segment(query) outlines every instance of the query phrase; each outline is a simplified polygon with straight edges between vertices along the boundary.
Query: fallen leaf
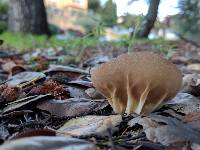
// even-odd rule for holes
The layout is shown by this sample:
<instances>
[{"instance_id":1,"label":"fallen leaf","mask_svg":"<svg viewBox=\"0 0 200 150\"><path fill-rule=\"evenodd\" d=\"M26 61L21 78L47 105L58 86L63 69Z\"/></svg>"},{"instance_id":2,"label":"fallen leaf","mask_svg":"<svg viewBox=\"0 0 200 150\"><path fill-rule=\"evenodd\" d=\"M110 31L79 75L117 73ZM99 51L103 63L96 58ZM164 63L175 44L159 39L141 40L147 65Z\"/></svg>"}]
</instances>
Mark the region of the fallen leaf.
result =
<instances>
[{"instance_id":1,"label":"fallen leaf","mask_svg":"<svg viewBox=\"0 0 200 150\"><path fill-rule=\"evenodd\" d=\"M94 88L87 88L89 89L85 90L85 93L91 97L89 98L97 99L101 99L106 98L101 94Z\"/></svg>"},{"instance_id":2,"label":"fallen leaf","mask_svg":"<svg viewBox=\"0 0 200 150\"><path fill-rule=\"evenodd\" d=\"M184 76L183 79L183 83L182 92L185 92L193 95L198 96L200 95L200 75L198 74L188 74Z\"/></svg>"},{"instance_id":3,"label":"fallen leaf","mask_svg":"<svg viewBox=\"0 0 200 150\"><path fill-rule=\"evenodd\" d=\"M7 74L0 73L0 85L6 83L7 78L8 78Z\"/></svg>"},{"instance_id":4,"label":"fallen leaf","mask_svg":"<svg viewBox=\"0 0 200 150\"><path fill-rule=\"evenodd\" d=\"M12 68L16 66L16 63L13 61L9 61L1 65L2 69L7 72L9 73L12 69Z\"/></svg>"},{"instance_id":5,"label":"fallen leaf","mask_svg":"<svg viewBox=\"0 0 200 150\"><path fill-rule=\"evenodd\" d=\"M194 129L196 129L200 131L200 112L195 112L197 111L193 112L190 113L185 116L184 115L183 122L190 124Z\"/></svg>"},{"instance_id":6,"label":"fallen leaf","mask_svg":"<svg viewBox=\"0 0 200 150\"><path fill-rule=\"evenodd\" d=\"M200 64L198 63L194 63L196 64L189 64L187 67L188 70L191 71L200 71Z\"/></svg>"},{"instance_id":7,"label":"fallen leaf","mask_svg":"<svg viewBox=\"0 0 200 150\"><path fill-rule=\"evenodd\" d=\"M69 150L96 150L96 146L86 141L79 139L68 137L63 137L39 136L35 136L37 137L20 138L22 139L13 140L5 142L6 143L1 146L0 145L0 150L31 150L29 149L36 150L54 150L58 149Z\"/></svg>"},{"instance_id":8,"label":"fallen leaf","mask_svg":"<svg viewBox=\"0 0 200 150\"><path fill-rule=\"evenodd\" d=\"M40 85L32 88L29 93L31 95L35 95L48 94L48 93L52 95L53 96L55 97L53 98L60 99L65 99L69 97L69 92L60 84L52 80L47 80L42 84L44 85Z\"/></svg>"},{"instance_id":9,"label":"fallen leaf","mask_svg":"<svg viewBox=\"0 0 200 150\"><path fill-rule=\"evenodd\" d=\"M146 135L149 140L157 143L158 142L164 145L169 145L173 143L179 142L190 141L194 143L200 144L200 139L199 141L200 133L200 132L197 131L192 129L191 126L188 125L181 122L176 119L168 117L157 115L149 115L151 116L144 117L140 117L132 119L128 124L132 127L133 126L137 123L143 126L143 129L146 134Z\"/></svg>"},{"instance_id":10,"label":"fallen leaf","mask_svg":"<svg viewBox=\"0 0 200 150\"><path fill-rule=\"evenodd\" d=\"M20 95L22 93L20 88L16 87L14 87L6 85L0 85L0 102L8 103L9 102L15 101Z\"/></svg>"},{"instance_id":11,"label":"fallen leaf","mask_svg":"<svg viewBox=\"0 0 200 150\"><path fill-rule=\"evenodd\" d=\"M61 128L57 130L57 134L60 135L72 135L76 136L87 135L99 135L104 136L102 135L107 134L107 130L110 128L115 129L115 127L121 123L122 119L121 115L111 115L109 116L86 116L74 119L72 119L65 123Z\"/></svg>"},{"instance_id":12,"label":"fallen leaf","mask_svg":"<svg viewBox=\"0 0 200 150\"><path fill-rule=\"evenodd\" d=\"M72 99L62 100L50 100L42 102L37 105L37 108L48 111L49 112L53 115L57 116L58 117L72 117L77 116L86 115L94 111L94 110L98 111L98 109L102 109L102 105L106 106L105 107L109 104L104 100L94 101L90 99L78 98L70 98Z\"/></svg>"},{"instance_id":13,"label":"fallen leaf","mask_svg":"<svg viewBox=\"0 0 200 150\"><path fill-rule=\"evenodd\" d=\"M172 56L171 61L176 64L182 64L187 65L188 63L188 58L183 56Z\"/></svg>"},{"instance_id":14,"label":"fallen leaf","mask_svg":"<svg viewBox=\"0 0 200 150\"><path fill-rule=\"evenodd\" d=\"M17 65L15 66L14 66L11 70L9 74L9 78L11 78L11 76L13 76L21 72L27 71L26 70L23 66Z\"/></svg>"},{"instance_id":15,"label":"fallen leaf","mask_svg":"<svg viewBox=\"0 0 200 150\"><path fill-rule=\"evenodd\" d=\"M43 129L30 129L26 131L23 131L19 133L17 133L13 135L11 135L13 136L8 139L10 140L17 139L26 137L41 136L56 136L56 132L54 130L50 130L50 129L45 128Z\"/></svg>"},{"instance_id":16,"label":"fallen leaf","mask_svg":"<svg viewBox=\"0 0 200 150\"><path fill-rule=\"evenodd\" d=\"M185 142L179 142L173 143L167 146L166 149L167 150L194 150L192 148L192 144L191 143L186 141L187 142L183 141Z\"/></svg>"},{"instance_id":17,"label":"fallen leaf","mask_svg":"<svg viewBox=\"0 0 200 150\"><path fill-rule=\"evenodd\" d=\"M180 113L182 113L186 114L196 111L200 111L200 98L199 100L196 96L195 98L194 96L187 93L178 93L175 98L174 98L165 105L166 106L167 106L172 109Z\"/></svg>"},{"instance_id":18,"label":"fallen leaf","mask_svg":"<svg viewBox=\"0 0 200 150\"><path fill-rule=\"evenodd\" d=\"M200 144L192 143L191 148L193 150L200 150Z\"/></svg>"},{"instance_id":19,"label":"fallen leaf","mask_svg":"<svg viewBox=\"0 0 200 150\"><path fill-rule=\"evenodd\" d=\"M46 95L32 96L31 96L24 98L18 100L10 103L9 102L8 106L5 107L1 112L2 114L18 109L29 104L29 105L33 103L38 102L51 95L47 94Z\"/></svg>"},{"instance_id":20,"label":"fallen leaf","mask_svg":"<svg viewBox=\"0 0 200 150\"><path fill-rule=\"evenodd\" d=\"M85 93L85 89L72 87L68 87L67 89L69 92L70 93L70 97L77 98L89 98L87 99L91 98Z\"/></svg>"},{"instance_id":21,"label":"fallen leaf","mask_svg":"<svg viewBox=\"0 0 200 150\"><path fill-rule=\"evenodd\" d=\"M0 119L3 118L9 119L7 118L12 119L17 118L17 117L26 115L30 113L33 113L33 111L29 110L22 110L18 111L14 111L4 114L0 115Z\"/></svg>"},{"instance_id":22,"label":"fallen leaf","mask_svg":"<svg viewBox=\"0 0 200 150\"><path fill-rule=\"evenodd\" d=\"M35 81L37 81L38 80L46 77L44 73L38 72L32 72L24 71L26 72L22 72L15 75L10 78L7 82L8 85L11 86L16 86L22 83L23 83L34 80Z\"/></svg>"},{"instance_id":23,"label":"fallen leaf","mask_svg":"<svg viewBox=\"0 0 200 150\"><path fill-rule=\"evenodd\" d=\"M100 64L106 62L110 59L109 56L101 55L103 54L99 54L96 56L91 58L91 55L89 58L91 59L86 59L88 60L84 61L82 65L84 66L82 67L86 67L90 66L88 67L94 66L98 64ZM90 53L86 53L88 52L84 50L82 54L81 58L83 61L83 57L87 57L89 56L85 56L83 55L87 55ZM96 48L95 51L96 53Z\"/></svg>"},{"instance_id":24,"label":"fallen leaf","mask_svg":"<svg viewBox=\"0 0 200 150\"><path fill-rule=\"evenodd\" d=\"M84 70L77 68L66 66L61 65L57 65L51 64L50 66L49 64L49 69L43 72L46 72L44 73L57 72L61 71L66 72L73 72L71 73L75 72L74 73L84 74L88 74L88 72Z\"/></svg>"},{"instance_id":25,"label":"fallen leaf","mask_svg":"<svg viewBox=\"0 0 200 150\"><path fill-rule=\"evenodd\" d=\"M71 85L80 87L81 89L81 87L84 88L91 88L92 86L92 82L80 80L74 80L76 81L71 81L67 83L67 85Z\"/></svg>"},{"instance_id":26,"label":"fallen leaf","mask_svg":"<svg viewBox=\"0 0 200 150\"><path fill-rule=\"evenodd\" d=\"M1 145L1 141L5 141L6 139L9 135L9 133L5 126L2 124L0 124L0 143Z\"/></svg>"}]
</instances>

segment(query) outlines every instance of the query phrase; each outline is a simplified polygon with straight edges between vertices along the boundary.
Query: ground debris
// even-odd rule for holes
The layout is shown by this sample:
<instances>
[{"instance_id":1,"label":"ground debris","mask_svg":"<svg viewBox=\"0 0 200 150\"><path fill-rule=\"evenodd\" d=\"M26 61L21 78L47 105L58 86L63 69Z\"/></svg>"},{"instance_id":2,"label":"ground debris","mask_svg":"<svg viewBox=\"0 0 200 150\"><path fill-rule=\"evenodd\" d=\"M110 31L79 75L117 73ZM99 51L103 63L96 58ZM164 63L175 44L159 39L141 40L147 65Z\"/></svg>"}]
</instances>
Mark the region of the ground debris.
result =
<instances>
[{"instance_id":1,"label":"ground debris","mask_svg":"<svg viewBox=\"0 0 200 150\"><path fill-rule=\"evenodd\" d=\"M143 116L120 114L115 114L103 95L94 88L91 81L90 72L91 67L95 66L108 61L108 60L121 54L127 52L127 47L121 48L115 48L109 45L96 46L85 48L81 53L79 63L69 64L69 60L63 59L65 62L59 62L60 58L66 58L75 59L64 50L57 50L51 49L51 56L47 55L46 49L42 49L22 54L10 54L6 52L0 56L0 145L0 150L28 149L31 145L35 149L76 149L74 150L85 149L89 150L97 149L128 150L126 149L143 150L176 150L189 149L196 150L200 149L199 136L200 138L200 98L199 70L200 58L199 48L194 48L189 44L181 41L174 43L176 49L170 58L173 63L177 64L183 74L183 86L181 91L173 99L158 110L148 115ZM158 53L158 45L146 44L140 44L135 44L129 51L141 51L146 50Z\"/></svg>"}]
</instances>

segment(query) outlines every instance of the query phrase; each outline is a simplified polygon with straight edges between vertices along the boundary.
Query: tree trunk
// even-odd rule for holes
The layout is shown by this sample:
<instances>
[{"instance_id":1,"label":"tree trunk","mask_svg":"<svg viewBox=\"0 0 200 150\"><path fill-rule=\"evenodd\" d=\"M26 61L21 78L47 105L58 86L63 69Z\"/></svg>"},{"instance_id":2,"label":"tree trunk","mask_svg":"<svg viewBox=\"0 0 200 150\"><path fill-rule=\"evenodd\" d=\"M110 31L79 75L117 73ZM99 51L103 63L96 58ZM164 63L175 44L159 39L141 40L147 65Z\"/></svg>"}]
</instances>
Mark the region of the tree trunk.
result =
<instances>
[{"instance_id":1,"label":"tree trunk","mask_svg":"<svg viewBox=\"0 0 200 150\"><path fill-rule=\"evenodd\" d=\"M157 17L159 4L160 2L160 0L150 0L150 2L148 12L141 26L141 29L136 33L136 37L141 38L148 38L148 36L150 32L153 27Z\"/></svg>"},{"instance_id":2,"label":"tree trunk","mask_svg":"<svg viewBox=\"0 0 200 150\"><path fill-rule=\"evenodd\" d=\"M9 5L9 30L13 32L23 32L37 34L49 34L47 19L47 17L43 0L10 0Z\"/></svg>"}]
</instances>

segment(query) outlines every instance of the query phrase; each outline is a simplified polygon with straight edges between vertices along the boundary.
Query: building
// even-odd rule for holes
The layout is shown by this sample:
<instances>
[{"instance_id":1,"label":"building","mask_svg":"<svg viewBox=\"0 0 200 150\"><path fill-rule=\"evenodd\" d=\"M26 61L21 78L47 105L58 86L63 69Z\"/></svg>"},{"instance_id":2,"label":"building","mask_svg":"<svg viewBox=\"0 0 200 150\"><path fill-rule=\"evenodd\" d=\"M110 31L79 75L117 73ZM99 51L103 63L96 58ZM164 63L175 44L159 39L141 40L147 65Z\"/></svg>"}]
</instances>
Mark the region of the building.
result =
<instances>
[{"instance_id":1,"label":"building","mask_svg":"<svg viewBox=\"0 0 200 150\"><path fill-rule=\"evenodd\" d=\"M75 22L75 21L80 18L82 13L86 13L88 9L88 0L44 0L47 11L48 17L49 22L56 25L62 29L64 30L73 29L71 30L76 30L84 32L84 29L80 26L76 25Z\"/></svg>"}]
</instances>

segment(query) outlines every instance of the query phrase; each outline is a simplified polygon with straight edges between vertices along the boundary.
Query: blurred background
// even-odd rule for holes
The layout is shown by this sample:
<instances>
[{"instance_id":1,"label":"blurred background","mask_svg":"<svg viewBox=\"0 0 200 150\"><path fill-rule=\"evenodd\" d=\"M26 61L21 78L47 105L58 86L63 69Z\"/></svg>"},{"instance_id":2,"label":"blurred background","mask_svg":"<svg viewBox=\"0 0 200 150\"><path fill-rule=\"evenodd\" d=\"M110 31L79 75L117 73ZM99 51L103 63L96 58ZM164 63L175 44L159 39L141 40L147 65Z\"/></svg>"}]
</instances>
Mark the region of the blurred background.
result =
<instances>
[{"instance_id":1,"label":"blurred background","mask_svg":"<svg viewBox=\"0 0 200 150\"><path fill-rule=\"evenodd\" d=\"M200 34L200 0L36 0L32 1L28 0L0 0L0 37L4 42L3 47L9 49L15 49L21 52L28 50L42 49L47 48L71 50L78 50L79 54L84 49L90 46L104 45L107 44L116 47L124 48L130 50L139 43L145 43L152 42L156 43L160 50L164 52L171 48L171 44L166 46L166 41L176 41L180 39L186 41L190 41L197 45Z\"/></svg>"}]
</instances>

